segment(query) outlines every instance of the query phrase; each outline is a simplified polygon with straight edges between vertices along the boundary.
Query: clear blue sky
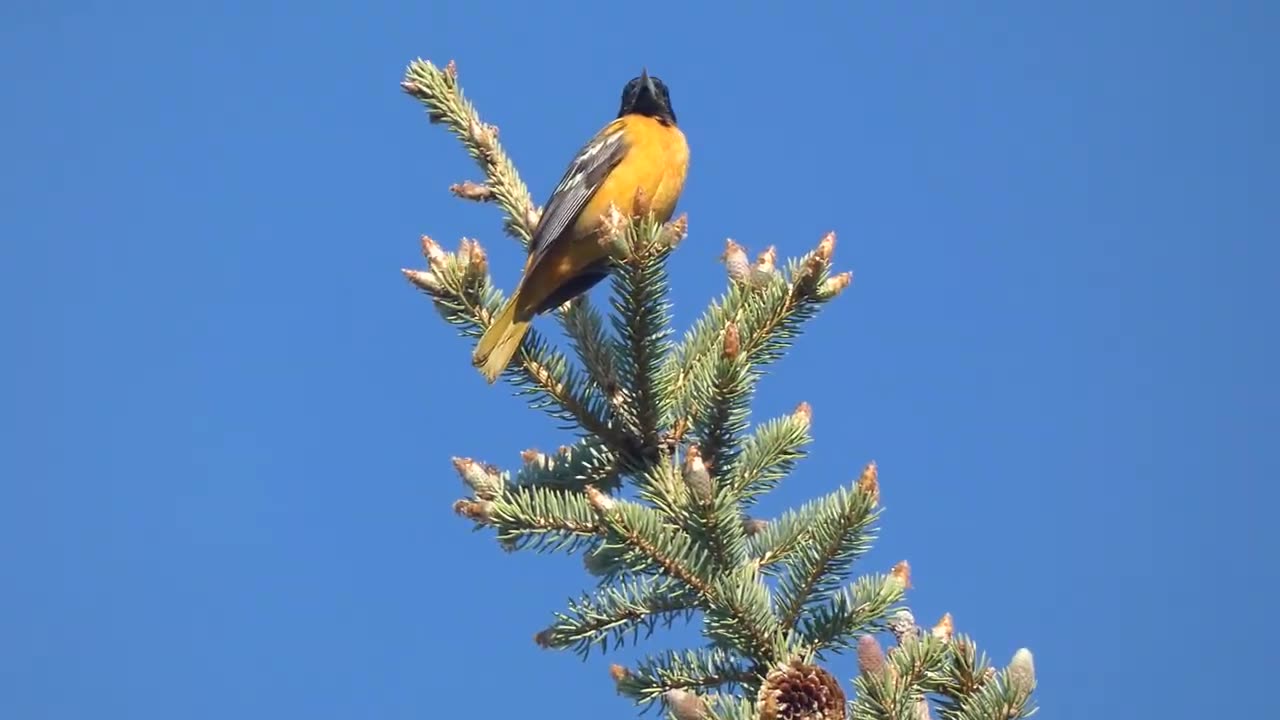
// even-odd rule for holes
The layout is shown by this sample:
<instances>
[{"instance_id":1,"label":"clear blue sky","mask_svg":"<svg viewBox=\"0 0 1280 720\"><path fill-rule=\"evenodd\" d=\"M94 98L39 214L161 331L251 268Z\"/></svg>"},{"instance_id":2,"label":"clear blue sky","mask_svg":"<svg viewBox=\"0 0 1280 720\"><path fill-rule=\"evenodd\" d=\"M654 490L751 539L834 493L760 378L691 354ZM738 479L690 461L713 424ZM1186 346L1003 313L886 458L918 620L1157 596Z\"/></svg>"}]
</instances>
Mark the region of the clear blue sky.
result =
<instances>
[{"instance_id":1,"label":"clear blue sky","mask_svg":"<svg viewBox=\"0 0 1280 720\"><path fill-rule=\"evenodd\" d=\"M8 3L0 12L0 64L5 68L0 209L4 351L0 356L0 718L425 718L480 708L486 717L631 717L632 709L611 690L605 660L539 651L530 638L587 580L575 558L504 554L449 511L461 491L448 457L467 454L510 466L526 446L555 447L566 437L502 386L488 387L468 364L469 349L398 273L421 262L416 237L481 239L500 282L513 283L520 259L493 209L450 199L447 185L478 174L458 145L397 88L404 65L415 56L458 61L466 90L494 124L541 203L576 147L614 113L621 85L644 65L667 80L694 156L684 204L693 233L672 261L677 319L682 327L723 287L717 259L725 237L798 255L830 228L840 233L836 264L856 271L855 286L818 320L760 390L759 417L811 400L816 415L814 455L766 507L774 511L828 491L877 459L888 512L868 571L911 560L918 616L929 624L947 610L1002 663L1021 645L1036 651L1044 718L1229 716L1265 702L1275 597L1276 353L1280 204L1275 3L986 3L980 13L951 4L789 3L786 10L655 2L633 5L351 4L261 2L180 10L181 3Z\"/></svg>"}]
</instances>

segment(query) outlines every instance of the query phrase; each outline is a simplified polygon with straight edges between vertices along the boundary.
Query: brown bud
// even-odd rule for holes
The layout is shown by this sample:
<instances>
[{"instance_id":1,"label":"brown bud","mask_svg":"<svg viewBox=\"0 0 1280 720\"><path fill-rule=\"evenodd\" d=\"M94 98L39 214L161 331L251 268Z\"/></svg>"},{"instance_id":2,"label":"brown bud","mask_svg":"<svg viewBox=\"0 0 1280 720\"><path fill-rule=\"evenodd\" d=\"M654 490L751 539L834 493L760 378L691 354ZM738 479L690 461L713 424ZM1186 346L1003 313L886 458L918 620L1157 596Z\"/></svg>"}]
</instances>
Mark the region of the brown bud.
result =
<instances>
[{"instance_id":1,"label":"brown bud","mask_svg":"<svg viewBox=\"0 0 1280 720\"><path fill-rule=\"evenodd\" d=\"M487 272L487 255L477 240L463 237L460 243L458 253L460 259L465 265L467 272L478 275Z\"/></svg>"},{"instance_id":2,"label":"brown bud","mask_svg":"<svg viewBox=\"0 0 1280 720\"><path fill-rule=\"evenodd\" d=\"M896 564L891 571L891 576L893 580L901 584L903 590L912 588L911 581L911 570L908 561L904 560Z\"/></svg>"},{"instance_id":3,"label":"brown bud","mask_svg":"<svg viewBox=\"0 0 1280 720\"><path fill-rule=\"evenodd\" d=\"M725 359L732 360L736 359L740 351L740 339L739 330L736 322L731 321L726 324L723 343L723 355Z\"/></svg>"},{"instance_id":4,"label":"brown bud","mask_svg":"<svg viewBox=\"0 0 1280 720\"><path fill-rule=\"evenodd\" d=\"M597 512L606 513L610 511L616 507L616 501L604 493L594 486L588 485L585 490L589 502Z\"/></svg>"},{"instance_id":5,"label":"brown bud","mask_svg":"<svg viewBox=\"0 0 1280 720\"><path fill-rule=\"evenodd\" d=\"M809 402L802 402L797 405L792 414L793 417L803 423L806 428L811 427L813 413Z\"/></svg>"},{"instance_id":6,"label":"brown bud","mask_svg":"<svg viewBox=\"0 0 1280 720\"><path fill-rule=\"evenodd\" d=\"M550 647L552 630L550 629L545 629L535 634L534 641L539 647L546 649Z\"/></svg>"},{"instance_id":7,"label":"brown bud","mask_svg":"<svg viewBox=\"0 0 1280 720\"><path fill-rule=\"evenodd\" d=\"M451 59L446 65L443 72L445 77L452 84L457 78L457 69L455 60Z\"/></svg>"},{"instance_id":8,"label":"brown bud","mask_svg":"<svg viewBox=\"0 0 1280 720\"><path fill-rule=\"evenodd\" d=\"M452 462L456 470L466 484L475 492L477 497L481 499L493 499L501 492L502 479L496 468L482 464L470 458L454 457Z\"/></svg>"},{"instance_id":9,"label":"brown bud","mask_svg":"<svg viewBox=\"0 0 1280 720\"><path fill-rule=\"evenodd\" d=\"M912 639L916 638L919 632L914 617L909 610L904 608L899 610L888 620L888 627L901 646L907 639Z\"/></svg>"},{"instance_id":10,"label":"brown bud","mask_svg":"<svg viewBox=\"0 0 1280 720\"><path fill-rule=\"evenodd\" d=\"M954 624L952 616L949 612L944 614L940 620L932 629L932 635L936 638L945 642L950 642L954 632Z\"/></svg>"},{"instance_id":11,"label":"brown bud","mask_svg":"<svg viewBox=\"0 0 1280 720\"><path fill-rule=\"evenodd\" d=\"M410 269L402 269L402 272L411 283L422 290L431 293L440 293L444 288L442 284L436 276L430 272Z\"/></svg>"},{"instance_id":12,"label":"brown bud","mask_svg":"<svg viewBox=\"0 0 1280 720\"><path fill-rule=\"evenodd\" d=\"M684 466L683 479L691 494L698 502L707 505L713 501L713 488L710 474L701 456L700 450L694 445L687 450Z\"/></svg>"},{"instance_id":13,"label":"brown bud","mask_svg":"<svg viewBox=\"0 0 1280 720\"><path fill-rule=\"evenodd\" d=\"M737 282L746 282L751 276L751 266L744 248L731 239L727 239L724 253L720 256L726 266L727 273L731 280Z\"/></svg>"},{"instance_id":14,"label":"brown bud","mask_svg":"<svg viewBox=\"0 0 1280 720\"><path fill-rule=\"evenodd\" d=\"M674 220L667 223L664 227L662 235L662 242L669 248L674 248L680 244L687 236L688 230L688 223L687 214L683 213Z\"/></svg>"},{"instance_id":15,"label":"brown bud","mask_svg":"<svg viewBox=\"0 0 1280 720\"><path fill-rule=\"evenodd\" d=\"M491 519L492 503L487 501L479 501L468 499L460 499L454 503L453 508L454 512L460 516L465 517L479 523L486 523Z\"/></svg>"},{"instance_id":16,"label":"brown bud","mask_svg":"<svg viewBox=\"0 0 1280 720\"><path fill-rule=\"evenodd\" d=\"M531 448L522 451L521 456L522 461L527 464L545 460L545 456L539 450Z\"/></svg>"},{"instance_id":17,"label":"brown bud","mask_svg":"<svg viewBox=\"0 0 1280 720\"><path fill-rule=\"evenodd\" d=\"M438 243L425 234L420 237L422 254L428 261L430 269L439 270L447 263L447 255Z\"/></svg>"},{"instance_id":18,"label":"brown bud","mask_svg":"<svg viewBox=\"0 0 1280 720\"><path fill-rule=\"evenodd\" d=\"M815 251L814 256L824 262L828 262L832 259L836 240L836 235L834 231L830 231L820 241Z\"/></svg>"},{"instance_id":19,"label":"brown bud","mask_svg":"<svg viewBox=\"0 0 1280 720\"><path fill-rule=\"evenodd\" d=\"M878 481L878 468L876 463L872 461L865 466L857 482L857 488L862 492L868 494L872 497L872 503L877 505L880 495L880 491Z\"/></svg>"},{"instance_id":20,"label":"brown bud","mask_svg":"<svg viewBox=\"0 0 1280 720\"><path fill-rule=\"evenodd\" d=\"M609 672L612 679L616 682L620 682L627 678L630 674L629 670L624 666L615 663L610 665Z\"/></svg>"},{"instance_id":21,"label":"brown bud","mask_svg":"<svg viewBox=\"0 0 1280 720\"><path fill-rule=\"evenodd\" d=\"M486 184L469 181L464 181L450 186L449 190L457 197L478 202L486 202L492 200L494 196L492 189Z\"/></svg>"},{"instance_id":22,"label":"brown bud","mask_svg":"<svg viewBox=\"0 0 1280 720\"><path fill-rule=\"evenodd\" d=\"M829 299L838 295L850 285L852 281L852 273L847 271L831 277L830 277L823 283L818 292L819 296L825 299Z\"/></svg>"},{"instance_id":23,"label":"brown bud","mask_svg":"<svg viewBox=\"0 0 1280 720\"><path fill-rule=\"evenodd\" d=\"M606 249L613 258L624 259L630 255L631 250L626 231L629 220L612 201L600 218L602 232L599 238L600 245Z\"/></svg>"},{"instance_id":24,"label":"brown bud","mask_svg":"<svg viewBox=\"0 0 1280 720\"><path fill-rule=\"evenodd\" d=\"M768 521L759 518L743 517L743 527L744 533L748 536L753 536L765 530L768 526Z\"/></svg>"},{"instance_id":25,"label":"brown bud","mask_svg":"<svg viewBox=\"0 0 1280 720\"><path fill-rule=\"evenodd\" d=\"M709 716L705 702L697 695L684 689L672 689L663 693L663 698L666 704L670 709L675 720L703 720Z\"/></svg>"},{"instance_id":26,"label":"brown bud","mask_svg":"<svg viewBox=\"0 0 1280 720\"><path fill-rule=\"evenodd\" d=\"M861 635L858 639L856 651L860 673L868 676L877 675L883 673L885 665L885 657L882 647L876 638L871 635Z\"/></svg>"},{"instance_id":27,"label":"brown bud","mask_svg":"<svg viewBox=\"0 0 1280 720\"><path fill-rule=\"evenodd\" d=\"M650 206L649 199L643 186L638 185L633 196L632 215L637 217L641 217L649 213Z\"/></svg>"}]
</instances>

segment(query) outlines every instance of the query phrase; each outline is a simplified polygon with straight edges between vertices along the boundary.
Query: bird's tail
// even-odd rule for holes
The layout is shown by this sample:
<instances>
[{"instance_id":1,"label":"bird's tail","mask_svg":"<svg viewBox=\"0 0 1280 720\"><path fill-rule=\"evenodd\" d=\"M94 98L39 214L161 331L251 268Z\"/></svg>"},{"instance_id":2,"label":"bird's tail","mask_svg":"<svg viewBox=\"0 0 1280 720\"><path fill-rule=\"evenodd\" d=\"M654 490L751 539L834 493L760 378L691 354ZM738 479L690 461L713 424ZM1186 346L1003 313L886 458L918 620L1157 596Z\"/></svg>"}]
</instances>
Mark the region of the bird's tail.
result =
<instances>
[{"instance_id":1,"label":"bird's tail","mask_svg":"<svg viewBox=\"0 0 1280 720\"><path fill-rule=\"evenodd\" d=\"M473 365L479 368L488 382L492 384L504 370L519 348L521 342L529 327L531 318L517 318L517 293L510 298L500 311L490 326L482 336L473 354Z\"/></svg>"}]
</instances>

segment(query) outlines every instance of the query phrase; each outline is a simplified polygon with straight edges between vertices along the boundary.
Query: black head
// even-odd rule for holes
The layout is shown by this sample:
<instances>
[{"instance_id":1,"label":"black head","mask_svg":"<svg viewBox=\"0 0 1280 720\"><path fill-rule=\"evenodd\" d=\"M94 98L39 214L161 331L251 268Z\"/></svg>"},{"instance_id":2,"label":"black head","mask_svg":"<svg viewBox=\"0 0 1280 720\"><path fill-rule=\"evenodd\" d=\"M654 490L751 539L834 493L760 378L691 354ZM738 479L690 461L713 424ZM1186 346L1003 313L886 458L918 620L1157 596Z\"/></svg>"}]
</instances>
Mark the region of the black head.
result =
<instances>
[{"instance_id":1,"label":"black head","mask_svg":"<svg viewBox=\"0 0 1280 720\"><path fill-rule=\"evenodd\" d=\"M671 105L669 93L665 84L657 76L649 76L643 69L641 75L629 81L624 88L618 117L630 114L638 114L648 116L673 125L676 124L676 118Z\"/></svg>"}]
</instances>

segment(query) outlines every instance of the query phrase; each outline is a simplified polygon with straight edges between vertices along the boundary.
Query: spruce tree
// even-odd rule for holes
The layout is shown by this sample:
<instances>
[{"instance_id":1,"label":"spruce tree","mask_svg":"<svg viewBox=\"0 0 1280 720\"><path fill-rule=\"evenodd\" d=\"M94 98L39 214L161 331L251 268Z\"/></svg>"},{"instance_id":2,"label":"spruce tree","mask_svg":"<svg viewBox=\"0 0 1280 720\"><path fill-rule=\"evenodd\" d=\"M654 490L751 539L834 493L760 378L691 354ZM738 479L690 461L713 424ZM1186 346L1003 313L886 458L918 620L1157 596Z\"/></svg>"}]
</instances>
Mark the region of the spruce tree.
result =
<instances>
[{"instance_id":1,"label":"spruce tree","mask_svg":"<svg viewBox=\"0 0 1280 720\"><path fill-rule=\"evenodd\" d=\"M749 410L757 382L815 316L850 284L851 274L833 272L834 233L804 255L781 262L772 247L752 258L731 240L725 244L726 290L679 339L671 325L666 262L688 231L684 215L666 223L612 216L611 306L605 314L582 295L553 312L568 339L573 358L540 335L550 319L531 329L503 378L539 408L578 433L577 441L552 454L525 452L522 466L510 471L468 458L453 458L468 493L454 509L508 549L581 553L594 583L535 636L541 647L586 655L593 648L607 650L673 620L700 622L706 644L654 653L632 667L611 667L618 691L643 706L659 702L671 717L782 720L925 718L988 720L1026 717L1033 713L1034 670L1030 651L1020 649L1003 669L994 667L970 637L955 632L949 614L929 630L919 627L903 600L911 578L908 563L853 576L855 565L873 544L881 511L877 467L870 462L854 481L767 522L750 515L757 500L786 478L810 444L811 408L803 403L788 415L752 424ZM484 123L461 89L453 62L441 69L419 58L408 66L401 88L426 106L429 120L451 130L483 172L483 182L461 182L450 189L457 197L498 206L508 235L527 246L540 212L498 140L496 127ZM489 275L481 244L465 238L455 253L422 236L426 268L402 271L464 338L478 339L505 298ZM856 652L860 674L843 684L822 666L825 658L839 652Z\"/></svg>"}]
</instances>

